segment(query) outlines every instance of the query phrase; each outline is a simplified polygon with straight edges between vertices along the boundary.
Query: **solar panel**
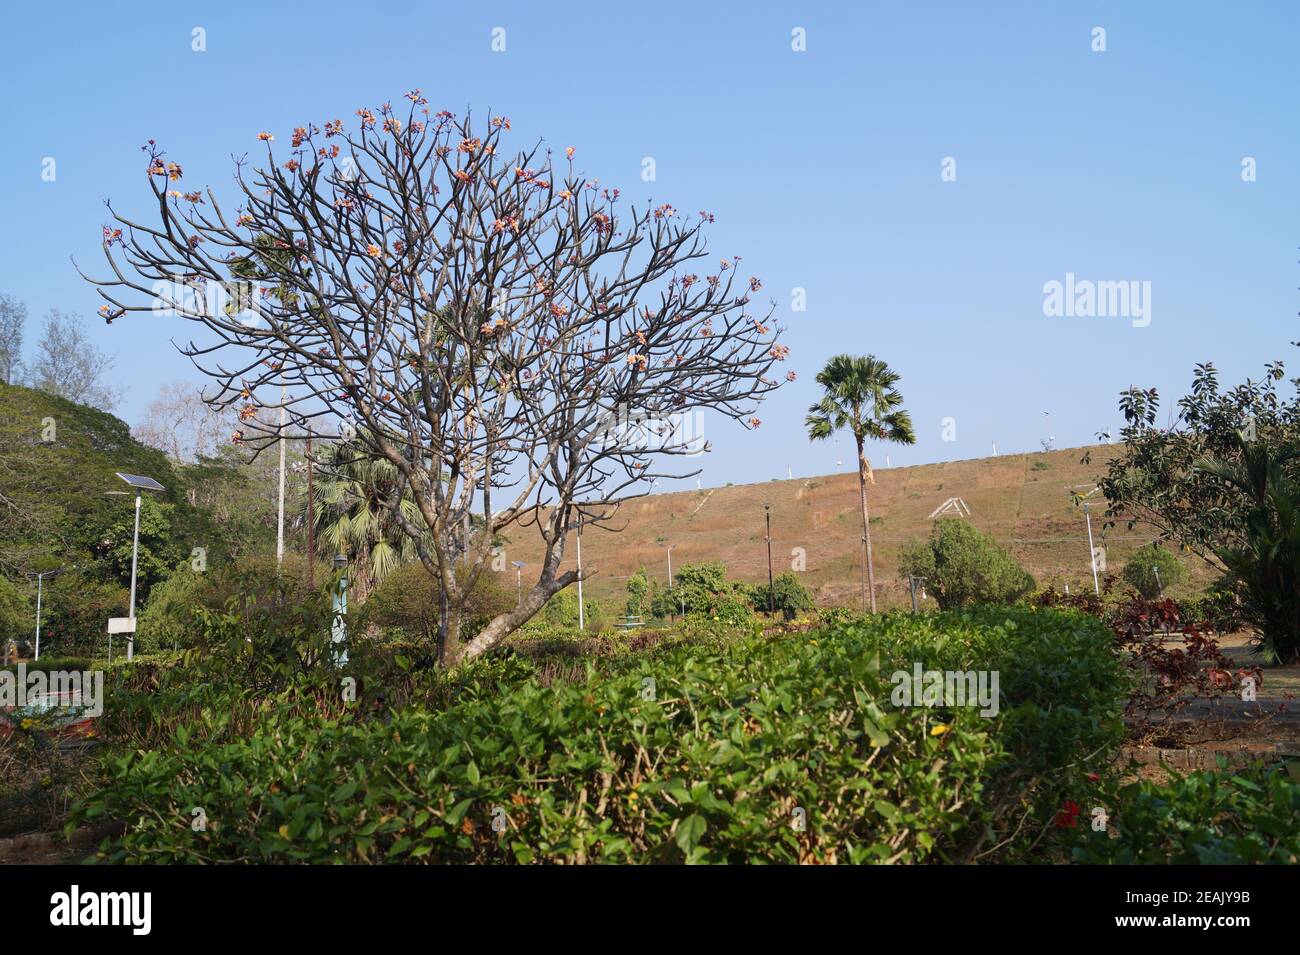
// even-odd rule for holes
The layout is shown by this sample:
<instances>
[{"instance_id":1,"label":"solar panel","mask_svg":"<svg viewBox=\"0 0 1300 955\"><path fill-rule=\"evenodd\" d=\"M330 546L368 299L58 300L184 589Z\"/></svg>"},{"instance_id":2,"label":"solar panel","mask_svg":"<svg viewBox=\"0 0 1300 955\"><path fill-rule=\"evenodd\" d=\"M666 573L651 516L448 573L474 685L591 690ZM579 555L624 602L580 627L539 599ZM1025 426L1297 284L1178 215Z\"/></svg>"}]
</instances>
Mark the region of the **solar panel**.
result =
<instances>
[{"instance_id":1,"label":"solar panel","mask_svg":"<svg viewBox=\"0 0 1300 955\"><path fill-rule=\"evenodd\" d=\"M164 491L163 486L153 479L145 476L115 472L118 477L133 487L157 491Z\"/></svg>"}]
</instances>

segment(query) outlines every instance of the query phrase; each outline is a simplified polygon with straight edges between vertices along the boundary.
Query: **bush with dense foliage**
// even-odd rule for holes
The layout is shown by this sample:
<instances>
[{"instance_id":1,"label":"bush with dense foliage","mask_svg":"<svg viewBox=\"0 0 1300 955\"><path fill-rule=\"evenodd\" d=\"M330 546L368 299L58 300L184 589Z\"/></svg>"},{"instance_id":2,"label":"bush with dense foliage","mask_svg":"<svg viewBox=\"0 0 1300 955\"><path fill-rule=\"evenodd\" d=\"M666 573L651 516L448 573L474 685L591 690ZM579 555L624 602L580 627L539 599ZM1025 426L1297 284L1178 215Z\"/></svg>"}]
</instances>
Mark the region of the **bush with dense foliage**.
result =
<instances>
[{"instance_id":1,"label":"bush with dense foliage","mask_svg":"<svg viewBox=\"0 0 1300 955\"><path fill-rule=\"evenodd\" d=\"M1075 862L1101 864L1187 864L1300 863L1300 831L1294 823L1300 816L1300 781L1284 767L1256 765L1241 771L1198 771L1161 784L1142 779L1120 787L1109 809L1106 832L1093 831L1084 819L1074 830L1073 858Z\"/></svg>"},{"instance_id":2,"label":"bush with dense foliage","mask_svg":"<svg viewBox=\"0 0 1300 955\"><path fill-rule=\"evenodd\" d=\"M110 751L107 784L78 809L72 823L131 819L126 831L101 849L105 861L754 862L1011 861L1025 856L1060 804L1119 738L1118 668L1105 628L1080 614L1018 609L915 617L890 615L809 635L659 647L545 686L520 657L495 658L437 677L460 686L445 709L406 705L374 720L365 689L354 705L316 708L275 703L223 730L229 710L196 708L145 751L129 745ZM891 674L917 664L941 670L998 670L1001 710L989 719L972 707L898 708L891 703ZM187 823L195 805L207 809L207 831L195 833Z\"/></svg>"},{"instance_id":3,"label":"bush with dense foliage","mask_svg":"<svg viewBox=\"0 0 1300 955\"><path fill-rule=\"evenodd\" d=\"M1218 479L1224 487L1248 501L1244 529L1238 543L1225 543L1215 547L1215 553L1242 598L1243 617L1258 629L1264 651L1272 661L1283 663L1300 662L1300 482L1287 473L1300 458L1300 443L1287 445L1275 452L1261 442L1241 438L1238 461L1205 458L1197 464L1197 470Z\"/></svg>"},{"instance_id":4,"label":"bush with dense foliage","mask_svg":"<svg viewBox=\"0 0 1300 955\"><path fill-rule=\"evenodd\" d=\"M1185 572L1183 565L1169 549L1153 541L1136 550L1125 564L1122 577L1146 599L1155 599L1162 596L1165 590L1183 579Z\"/></svg>"},{"instance_id":5,"label":"bush with dense foliage","mask_svg":"<svg viewBox=\"0 0 1300 955\"><path fill-rule=\"evenodd\" d=\"M42 609L42 651L69 655L104 656L107 646L107 619L126 616L129 608L129 590L116 583L89 578L70 573L56 577L46 583ZM121 652L125 646L125 636L114 638L114 653Z\"/></svg>"},{"instance_id":6,"label":"bush with dense foliage","mask_svg":"<svg viewBox=\"0 0 1300 955\"><path fill-rule=\"evenodd\" d=\"M814 610L814 602L811 594L793 571L787 571L775 576L772 586L772 604L776 612L780 612L788 620L793 620L799 613ZM761 588L766 591L767 587Z\"/></svg>"},{"instance_id":7,"label":"bush with dense foliage","mask_svg":"<svg viewBox=\"0 0 1300 955\"><path fill-rule=\"evenodd\" d=\"M174 567L171 573L154 586L138 615L137 628L137 651L146 651L164 648L174 649L187 648L195 645L197 632L196 615L203 605L207 579L193 568L188 560Z\"/></svg>"},{"instance_id":8,"label":"bush with dense foliage","mask_svg":"<svg viewBox=\"0 0 1300 955\"><path fill-rule=\"evenodd\" d=\"M1035 582L1031 575L1003 548L990 536L983 533L965 520L953 517L944 517L935 522L930 539L925 542L914 542L902 549L899 561L900 572L905 578L910 575L924 577L926 585L941 609L954 609L974 605L1013 603L1034 590Z\"/></svg>"},{"instance_id":9,"label":"bush with dense foliage","mask_svg":"<svg viewBox=\"0 0 1300 955\"><path fill-rule=\"evenodd\" d=\"M642 616L650 610L650 584L645 569L641 569L629 577L626 587L628 595L626 606L626 613L630 616Z\"/></svg>"},{"instance_id":10,"label":"bush with dense foliage","mask_svg":"<svg viewBox=\"0 0 1300 955\"><path fill-rule=\"evenodd\" d=\"M24 643L34 639L35 619L34 606L21 586L0 575L0 655L11 641Z\"/></svg>"},{"instance_id":11,"label":"bush with dense foliage","mask_svg":"<svg viewBox=\"0 0 1300 955\"><path fill-rule=\"evenodd\" d=\"M432 653L436 650L439 625L438 589L423 564L416 562L401 566L384 577L367 602L371 622L378 626L401 629L412 640L423 642ZM484 571L478 578L463 610L461 638L468 639L475 635L494 617L513 608L515 604L515 589L504 586L496 573Z\"/></svg>"}]
</instances>

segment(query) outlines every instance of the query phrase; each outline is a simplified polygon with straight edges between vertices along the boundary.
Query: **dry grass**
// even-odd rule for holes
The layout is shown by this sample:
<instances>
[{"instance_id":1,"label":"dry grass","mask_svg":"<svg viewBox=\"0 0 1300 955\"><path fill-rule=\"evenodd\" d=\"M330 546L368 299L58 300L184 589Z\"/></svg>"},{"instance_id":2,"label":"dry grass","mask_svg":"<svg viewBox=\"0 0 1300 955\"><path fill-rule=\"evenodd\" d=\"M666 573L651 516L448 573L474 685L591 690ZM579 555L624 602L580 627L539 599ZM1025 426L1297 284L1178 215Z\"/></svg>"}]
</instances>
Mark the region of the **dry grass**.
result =
<instances>
[{"instance_id":1,"label":"dry grass","mask_svg":"<svg viewBox=\"0 0 1300 955\"><path fill-rule=\"evenodd\" d=\"M589 529L583 536L584 563L599 575L587 585L589 597L622 598L626 577L642 567L662 581L667 577L665 553L660 538L673 545L673 566L708 560L723 560L733 578L754 581L766 580L763 504L772 504L773 567L777 573L791 568L798 547L806 557L803 578L821 605L852 605L858 597L860 522L856 472L648 496L625 505L618 520L627 526L619 533ZM908 591L897 575L897 555L903 543L929 535L929 514L949 497L961 497L971 509L971 522L1006 545L1043 586L1091 587L1087 538L1081 509L1070 503L1070 488L1082 485L1086 492L1104 470L1110 448L1093 447L1091 464L1081 464L1084 448L875 470L876 486L868 489L877 585L884 607L905 605ZM1126 557L1154 535L1140 528L1131 532L1119 525L1106 542L1109 567L1118 573ZM532 529L515 532L507 548L508 557L536 567L542 551ZM1189 557L1193 588L1208 580L1208 573ZM1099 535L1104 502L1094 497L1094 532ZM565 569L574 566L572 541L566 553Z\"/></svg>"}]
</instances>

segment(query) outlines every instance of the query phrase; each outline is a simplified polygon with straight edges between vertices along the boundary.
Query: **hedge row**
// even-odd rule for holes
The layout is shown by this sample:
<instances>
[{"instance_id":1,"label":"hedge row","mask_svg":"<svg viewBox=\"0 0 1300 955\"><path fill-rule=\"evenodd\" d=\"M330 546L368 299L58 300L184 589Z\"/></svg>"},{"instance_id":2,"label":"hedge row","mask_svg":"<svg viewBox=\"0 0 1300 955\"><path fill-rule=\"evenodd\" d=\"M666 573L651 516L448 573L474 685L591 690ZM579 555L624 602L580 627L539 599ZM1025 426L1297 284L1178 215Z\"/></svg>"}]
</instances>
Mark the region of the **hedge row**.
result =
<instances>
[{"instance_id":1,"label":"hedge row","mask_svg":"<svg viewBox=\"0 0 1300 955\"><path fill-rule=\"evenodd\" d=\"M214 735L205 718L178 727L161 746L110 755L106 786L76 812L72 824L108 818L126 823L126 834L101 848L103 861L354 862L891 862L1016 860L1036 850L1065 797L1080 790L1086 773L1103 765L1119 736L1120 674L1105 627L1078 613L1019 609L922 616L887 616L800 636L744 639L727 645L667 646L545 687L521 660L506 661L511 676L436 713L410 705L376 718L363 698L343 718L326 718L287 704L264 711L252 733ZM999 713L990 719L968 705L902 708L891 703L891 673L923 669L999 671ZM488 684L503 661L480 664Z\"/></svg>"}]
</instances>

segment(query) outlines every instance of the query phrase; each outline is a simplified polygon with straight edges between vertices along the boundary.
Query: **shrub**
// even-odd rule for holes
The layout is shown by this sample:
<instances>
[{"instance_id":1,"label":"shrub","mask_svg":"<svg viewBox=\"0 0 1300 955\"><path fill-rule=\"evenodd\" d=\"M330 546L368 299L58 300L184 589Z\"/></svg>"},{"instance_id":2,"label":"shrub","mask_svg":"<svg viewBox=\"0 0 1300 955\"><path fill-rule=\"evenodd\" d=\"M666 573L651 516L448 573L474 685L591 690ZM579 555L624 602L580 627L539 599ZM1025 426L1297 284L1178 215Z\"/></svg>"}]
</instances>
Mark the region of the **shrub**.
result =
<instances>
[{"instance_id":1,"label":"shrub","mask_svg":"<svg viewBox=\"0 0 1300 955\"><path fill-rule=\"evenodd\" d=\"M413 639L421 641L430 649L435 648L439 625L439 593L436 585L422 563L409 563L387 575L372 594L368 603L370 621L377 626L398 628ZM462 641L473 637L494 617L515 607L515 590L503 586L495 573L480 573L466 605L460 635Z\"/></svg>"},{"instance_id":2,"label":"shrub","mask_svg":"<svg viewBox=\"0 0 1300 955\"><path fill-rule=\"evenodd\" d=\"M195 645L197 630L196 615L203 605L206 578L192 569L191 564L187 561L178 565L171 573L152 588L138 619L136 650L141 651L166 648L189 648Z\"/></svg>"},{"instance_id":3,"label":"shrub","mask_svg":"<svg viewBox=\"0 0 1300 955\"><path fill-rule=\"evenodd\" d=\"M542 622L555 627L566 627L577 628L579 621L577 588L566 588L551 597L538 616ZM600 608L594 600L584 599L583 623L595 629L595 623L602 619Z\"/></svg>"},{"instance_id":4,"label":"shrub","mask_svg":"<svg viewBox=\"0 0 1300 955\"><path fill-rule=\"evenodd\" d=\"M628 579L627 586L628 596L626 606L626 611L629 616L643 616L649 609L649 584L648 577L644 569L640 569Z\"/></svg>"},{"instance_id":5,"label":"shrub","mask_svg":"<svg viewBox=\"0 0 1300 955\"><path fill-rule=\"evenodd\" d=\"M1263 443L1239 437L1240 464L1221 459L1204 459L1197 464L1197 470L1218 479L1226 491L1244 497L1249 506L1244 510L1245 523L1240 541L1216 546L1215 553L1242 597L1243 616L1260 631L1262 648L1272 661L1285 664L1300 662L1300 483L1286 471L1300 461L1300 444L1289 444L1274 453Z\"/></svg>"},{"instance_id":6,"label":"shrub","mask_svg":"<svg viewBox=\"0 0 1300 955\"><path fill-rule=\"evenodd\" d=\"M88 655L103 654L107 646L107 620L111 617L125 617L129 607L129 590L115 583L99 581L65 573L46 584L45 599L42 612L42 652L56 652L69 655ZM125 635L114 640L115 652L125 648Z\"/></svg>"},{"instance_id":7,"label":"shrub","mask_svg":"<svg viewBox=\"0 0 1300 955\"><path fill-rule=\"evenodd\" d=\"M132 820L125 833L100 847L102 861L499 862L830 862L1015 861L1026 857L1063 798L1119 738L1116 665L1104 627L1082 615L1021 609L915 618L891 615L798 638L749 638L728 644L660 645L645 654L618 658L585 680L541 684L526 668L497 676L510 660L484 660L456 671L456 679L490 685L488 692L462 691L442 713L407 707L367 721L359 703L338 719L282 708L260 714L250 733L199 746L189 725L179 726L150 751L127 746L107 759L108 783L79 807L70 825L106 819ZM1001 711L986 720L970 707L895 708L888 675L917 663L942 669L999 669ZM200 834L185 824L194 805L221 806Z\"/></svg>"},{"instance_id":8,"label":"shrub","mask_svg":"<svg viewBox=\"0 0 1300 955\"><path fill-rule=\"evenodd\" d=\"M35 617L33 605L22 588L0 575L0 658L11 640L21 644L34 639Z\"/></svg>"},{"instance_id":9,"label":"shrub","mask_svg":"<svg viewBox=\"0 0 1300 955\"><path fill-rule=\"evenodd\" d=\"M1163 590L1182 580L1185 575L1183 564L1168 549L1152 542L1138 549L1128 560L1123 571L1123 578L1147 599L1155 599L1163 595Z\"/></svg>"},{"instance_id":10,"label":"shrub","mask_svg":"<svg viewBox=\"0 0 1300 955\"><path fill-rule=\"evenodd\" d=\"M901 552L899 566L903 576L914 575L926 578L926 585L941 609L955 609L971 605L1012 603L1034 590L1035 582L1008 551L963 519L946 517L936 521L929 542L914 542Z\"/></svg>"},{"instance_id":11,"label":"shrub","mask_svg":"<svg viewBox=\"0 0 1300 955\"><path fill-rule=\"evenodd\" d=\"M1073 859L1077 862L1107 864L1218 864L1273 863L1295 864L1300 862L1300 832L1294 822L1300 815L1300 786L1283 767L1254 766L1241 771L1198 771L1161 785L1144 779L1121 787L1105 833L1095 832L1083 825L1074 835Z\"/></svg>"},{"instance_id":12,"label":"shrub","mask_svg":"<svg viewBox=\"0 0 1300 955\"><path fill-rule=\"evenodd\" d=\"M812 595L793 572L787 571L775 576L772 587L774 609L783 614L786 620L793 620L799 612L813 610L814 606Z\"/></svg>"},{"instance_id":13,"label":"shrub","mask_svg":"<svg viewBox=\"0 0 1300 955\"><path fill-rule=\"evenodd\" d=\"M331 586L312 591L300 580L287 574L267 574L254 567L229 567L213 575L215 592L231 589L234 593L219 610L202 607L196 615L197 641L187 659L207 671L208 678L225 680L268 691L279 689L333 661L337 652L331 632L337 616L332 605ZM347 653L354 654L359 636L364 630L365 614L350 607L346 620L349 637Z\"/></svg>"}]
</instances>

